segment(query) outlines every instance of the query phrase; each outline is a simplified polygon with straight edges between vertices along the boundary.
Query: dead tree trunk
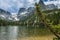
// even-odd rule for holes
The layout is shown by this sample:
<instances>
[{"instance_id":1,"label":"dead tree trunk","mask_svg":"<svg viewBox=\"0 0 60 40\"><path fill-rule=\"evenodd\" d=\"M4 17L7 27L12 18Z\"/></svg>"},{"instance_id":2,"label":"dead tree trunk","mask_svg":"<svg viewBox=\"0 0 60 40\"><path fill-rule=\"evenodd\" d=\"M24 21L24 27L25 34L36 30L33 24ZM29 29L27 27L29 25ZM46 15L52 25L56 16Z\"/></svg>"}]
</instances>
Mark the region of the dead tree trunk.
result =
<instances>
[{"instance_id":1,"label":"dead tree trunk","mask_svg":"<svg viewBox=\"0 0 60 40\"><path fill-rule=\"evenodd\" d=\"M47 28L58 38L60 39L60 37L57 33L53 31L51 27L47 22L45 18L43 16L41 11L40 10L40 5L36 3L35 6L36 12L38 16L41 20L45 26Z\"/></svg>"}]
</instances>

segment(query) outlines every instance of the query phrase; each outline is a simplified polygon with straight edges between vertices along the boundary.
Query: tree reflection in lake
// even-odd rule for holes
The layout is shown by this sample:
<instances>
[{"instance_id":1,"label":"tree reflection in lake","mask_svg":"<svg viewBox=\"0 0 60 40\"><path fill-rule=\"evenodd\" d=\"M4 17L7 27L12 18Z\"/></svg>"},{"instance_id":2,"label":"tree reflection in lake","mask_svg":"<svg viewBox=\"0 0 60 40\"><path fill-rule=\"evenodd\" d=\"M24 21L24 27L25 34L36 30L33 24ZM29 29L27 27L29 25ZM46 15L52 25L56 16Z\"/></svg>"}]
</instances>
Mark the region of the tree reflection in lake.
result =
<instances>
[{"instance_id":1,"label":"tree reflection in lake","mask_svg":"<svg viewBox=\"0 0 60 40\"><path fill-rule=\"evenodd\" d=\"M17 37L18 33L17 35L18 31L18 26L1 26L0 29L0 40L17 40Z\"/></svg>"},{"instance_id":2,"label":"tree reflection in lake","mask_svg":"<svg viewBox=\"0 0 60 40\"><path fill-rule=\"evenodd\" d=\"M29 27L25 26L0 26L0 40L34 40L32 39L36 40L44 40L44 38L45 37L46 37L47 35L50 39L49 40L52 38L53 38L53 36L48 36L50 35L51 35L50 31L44 28L39 27L35 26L34 27L32 26L27 26ZM41 37L42 37L42 38L43 39L40 39L39 38ZM36 39L34 38L38 38L38 39ZM46 38L47 40L49 39L47 38ZM43 37L42 36L45 36ZM26 38L28 39L25 39Z\"/></svg>"}]
</instances>

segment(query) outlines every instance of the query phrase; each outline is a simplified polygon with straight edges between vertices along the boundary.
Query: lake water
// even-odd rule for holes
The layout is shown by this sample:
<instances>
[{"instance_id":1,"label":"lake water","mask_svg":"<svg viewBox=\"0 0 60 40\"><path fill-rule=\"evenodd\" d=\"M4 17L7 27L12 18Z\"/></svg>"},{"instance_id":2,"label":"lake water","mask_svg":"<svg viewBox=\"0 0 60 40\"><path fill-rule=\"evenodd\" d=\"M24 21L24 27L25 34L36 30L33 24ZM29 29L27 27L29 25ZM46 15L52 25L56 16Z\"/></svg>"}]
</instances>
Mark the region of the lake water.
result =
<instances>
[{"instance_id":1,"label":"lake water","mask_svg":"<svg viewBox=\"0 0 60 40\"><path fill-rule=\"evenodd\" d=\"M0 26L0 40L53 40L53 36L54 37L50 32L48 29L41 27L43 28L36 26Z\"/></svg>"}]
</instances>

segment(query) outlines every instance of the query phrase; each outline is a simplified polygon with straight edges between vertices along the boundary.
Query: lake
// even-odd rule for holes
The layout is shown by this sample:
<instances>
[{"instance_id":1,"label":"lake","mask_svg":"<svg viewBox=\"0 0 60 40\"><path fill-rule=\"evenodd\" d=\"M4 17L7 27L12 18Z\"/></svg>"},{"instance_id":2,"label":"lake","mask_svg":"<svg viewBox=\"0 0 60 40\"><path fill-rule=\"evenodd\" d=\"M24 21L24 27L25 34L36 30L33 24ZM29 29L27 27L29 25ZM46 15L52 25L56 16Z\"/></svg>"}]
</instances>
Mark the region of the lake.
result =
<instances>
[{"instance_id":1,"label":"lake","mask_svg":"<svg viewBox=\"0 0 60 40\"><path fill-rule=\"evenodd\" d=\"M34 26L0 26L0 40L53 40L54 35L47 29L42 27Z\"/></svg>"}]
</instances>

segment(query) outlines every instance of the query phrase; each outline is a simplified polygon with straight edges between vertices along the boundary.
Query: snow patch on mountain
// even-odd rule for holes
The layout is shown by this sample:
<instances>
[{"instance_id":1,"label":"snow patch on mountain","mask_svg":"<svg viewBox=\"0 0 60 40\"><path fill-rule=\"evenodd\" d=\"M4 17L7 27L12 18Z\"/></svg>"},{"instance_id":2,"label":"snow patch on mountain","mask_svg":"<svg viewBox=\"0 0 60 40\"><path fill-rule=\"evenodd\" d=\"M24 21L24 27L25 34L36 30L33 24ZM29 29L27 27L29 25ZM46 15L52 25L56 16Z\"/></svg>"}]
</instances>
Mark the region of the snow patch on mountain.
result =
<instances>
[{"instance_id":1,"label":"snow patch on mountain","mask_svg":"<svg viewBox=\"0 0 60 40\"><path fill-rule=\"evenodd\" d=\"M19 19L17 17L17 13L10 13L12 14L11 17L14 21L19 21Z\"/></svg>"}]
</instances>

